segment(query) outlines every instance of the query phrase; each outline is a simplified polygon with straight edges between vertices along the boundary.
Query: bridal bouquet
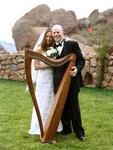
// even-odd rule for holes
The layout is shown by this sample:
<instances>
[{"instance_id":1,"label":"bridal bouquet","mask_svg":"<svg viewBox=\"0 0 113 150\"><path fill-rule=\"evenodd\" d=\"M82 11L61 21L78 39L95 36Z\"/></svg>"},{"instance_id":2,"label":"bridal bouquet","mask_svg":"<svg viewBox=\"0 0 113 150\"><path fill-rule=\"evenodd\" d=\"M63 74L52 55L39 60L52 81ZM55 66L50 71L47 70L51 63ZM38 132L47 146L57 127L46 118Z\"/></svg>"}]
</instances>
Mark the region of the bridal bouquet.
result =
<instances>
[{"instance_id":1,"label":"bridal bouquet","mask_svg":"<svg viewBox=\"0 0 113 150\"><path fill-rule=\"evenodd\" d=\"M58 56L58 52L55 48L51 47L50 48L50 49L46 51L46 53L47 57L54 58Z\"/></svg>"}]
</instances>

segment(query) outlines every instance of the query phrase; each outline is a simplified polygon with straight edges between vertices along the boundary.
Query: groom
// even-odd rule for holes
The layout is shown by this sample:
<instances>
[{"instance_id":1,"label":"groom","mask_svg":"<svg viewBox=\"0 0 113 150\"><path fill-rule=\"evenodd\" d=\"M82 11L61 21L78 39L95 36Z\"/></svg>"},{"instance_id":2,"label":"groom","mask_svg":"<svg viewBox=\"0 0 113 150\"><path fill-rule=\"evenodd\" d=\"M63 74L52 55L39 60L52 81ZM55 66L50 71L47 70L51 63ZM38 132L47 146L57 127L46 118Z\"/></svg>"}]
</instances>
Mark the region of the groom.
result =
<instances>
[{"instance_id":1,"label":"groom","mask_svg":"<svg viewBox=\"0 0 113 150\"><path fill-rule=\"evenodd\" d=\"M77 56L75 66L72 67L72 70L70 70L70 74L72 77L72 78L66 102L61 119L63 125L63 129L62 134L64 135L69 134L73 131L75 133L76 137L82 141L86 140L85 139L85 132L83 127L82 126L81 114L79 105L78 96L80 89L80 76L79 78L82 69L83 69L85 62L85 61L82 54L78 44L77 42L69 40L66 41L64 38L63 31L63 29L61 25L59 25L57 24L52 27L52 34L55 41L55 43L54 47L57 48L59 54L57 57L57 59L61 58L71 53L73 53ZM64 74L66 67L66 65L62 65L64 66L54 68L54 87L55 93L56 93L59 86L62 78Z\"/></svg>"}]
</instances>

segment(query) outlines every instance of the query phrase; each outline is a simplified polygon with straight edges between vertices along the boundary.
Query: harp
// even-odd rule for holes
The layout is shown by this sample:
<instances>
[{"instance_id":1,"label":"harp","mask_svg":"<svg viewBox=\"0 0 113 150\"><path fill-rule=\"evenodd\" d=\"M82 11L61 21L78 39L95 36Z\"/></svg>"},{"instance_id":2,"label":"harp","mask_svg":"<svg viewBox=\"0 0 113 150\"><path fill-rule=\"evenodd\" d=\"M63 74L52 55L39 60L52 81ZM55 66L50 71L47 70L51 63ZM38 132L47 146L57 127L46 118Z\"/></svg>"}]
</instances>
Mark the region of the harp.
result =
<instances>
[{"instance_id":1,"label":"harp","mask_svg":"<svg viewBox=\"0 0 113 150\"><path fill-rule=\"evenodd\" d=\"M28 49L25 49L25 67L26 77L29 89L32 99L33 104L35 108L37 116L39 123L41 134L40 136L41 142L51 143L54 140L57 128L62 114L66 99L70 84L71 80L71 76L69 73L69 69L70 71L71 67L75 65L75 62L76 58L75 54L70 54L60 59L55 60L50 58L48 58L41 54ZM31 65L32 59L36 59L42 61L47 64L54 67L58 67L68 62L69 62L64 74L64 75L61 82L57 92L48 117L47 118L45 126L43 127L42 119L41 118L40 109L38 106L37 100L36 99L33 85L32 81L31 72Z\"/></svg>"}]
</instances>

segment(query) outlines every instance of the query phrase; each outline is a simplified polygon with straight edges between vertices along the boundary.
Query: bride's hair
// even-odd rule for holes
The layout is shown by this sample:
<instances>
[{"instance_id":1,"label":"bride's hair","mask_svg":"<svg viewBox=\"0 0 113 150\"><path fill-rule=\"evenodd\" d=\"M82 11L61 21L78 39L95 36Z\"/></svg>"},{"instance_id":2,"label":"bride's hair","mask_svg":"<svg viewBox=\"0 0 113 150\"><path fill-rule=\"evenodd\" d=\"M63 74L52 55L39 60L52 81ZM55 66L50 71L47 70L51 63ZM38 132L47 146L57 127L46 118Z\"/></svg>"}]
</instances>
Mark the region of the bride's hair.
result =
<instances>
[{"instance_id":1,"label":"bride's hair","mask_svg":"<svg viewBox=\"0 0 113 150\"><path fill-rule=\"evenodd\" d=\"M42 50L47 49L48 45L49 46L46 41L46 36L48 32L52 32L51 28L47 28L47 29L44 34L43 39L41 43L41 48L44 49ZM53 44L53 41L55 40L53 40L51 44Z\"/></svg>"}]
</instances>

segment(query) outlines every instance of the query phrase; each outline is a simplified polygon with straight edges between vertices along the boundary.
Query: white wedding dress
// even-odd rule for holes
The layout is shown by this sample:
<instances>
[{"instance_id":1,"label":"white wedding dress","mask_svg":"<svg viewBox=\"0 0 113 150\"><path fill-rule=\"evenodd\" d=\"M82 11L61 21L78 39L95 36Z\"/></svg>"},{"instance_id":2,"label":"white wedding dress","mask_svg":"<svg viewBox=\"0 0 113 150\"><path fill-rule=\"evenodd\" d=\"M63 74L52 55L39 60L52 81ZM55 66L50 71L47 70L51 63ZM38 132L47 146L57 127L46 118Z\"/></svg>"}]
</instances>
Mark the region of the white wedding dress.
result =
<instances>
[{"instance_id":1,"label":"white wedding dress","mask_svg":"<svg viewBox=\"0 0 113 150\"><path fill-rule=\"evenodd\" d=\"M40 111L42 119L43 126L44 126L51 107L54 100L53 78L53 70L50 68L42 70L40 70L36 71L36 89L35 91L36 97ZM37 118L36 112L34 106L33 109L31 123L31 127L28 133L32 135L36 134L40 135L40 131L39 124ZM57 131L58 132L62 131L62 125L61 121L60 121ZM44 62L39 62L42 63Z\"/></svg>"}]
</instances>

